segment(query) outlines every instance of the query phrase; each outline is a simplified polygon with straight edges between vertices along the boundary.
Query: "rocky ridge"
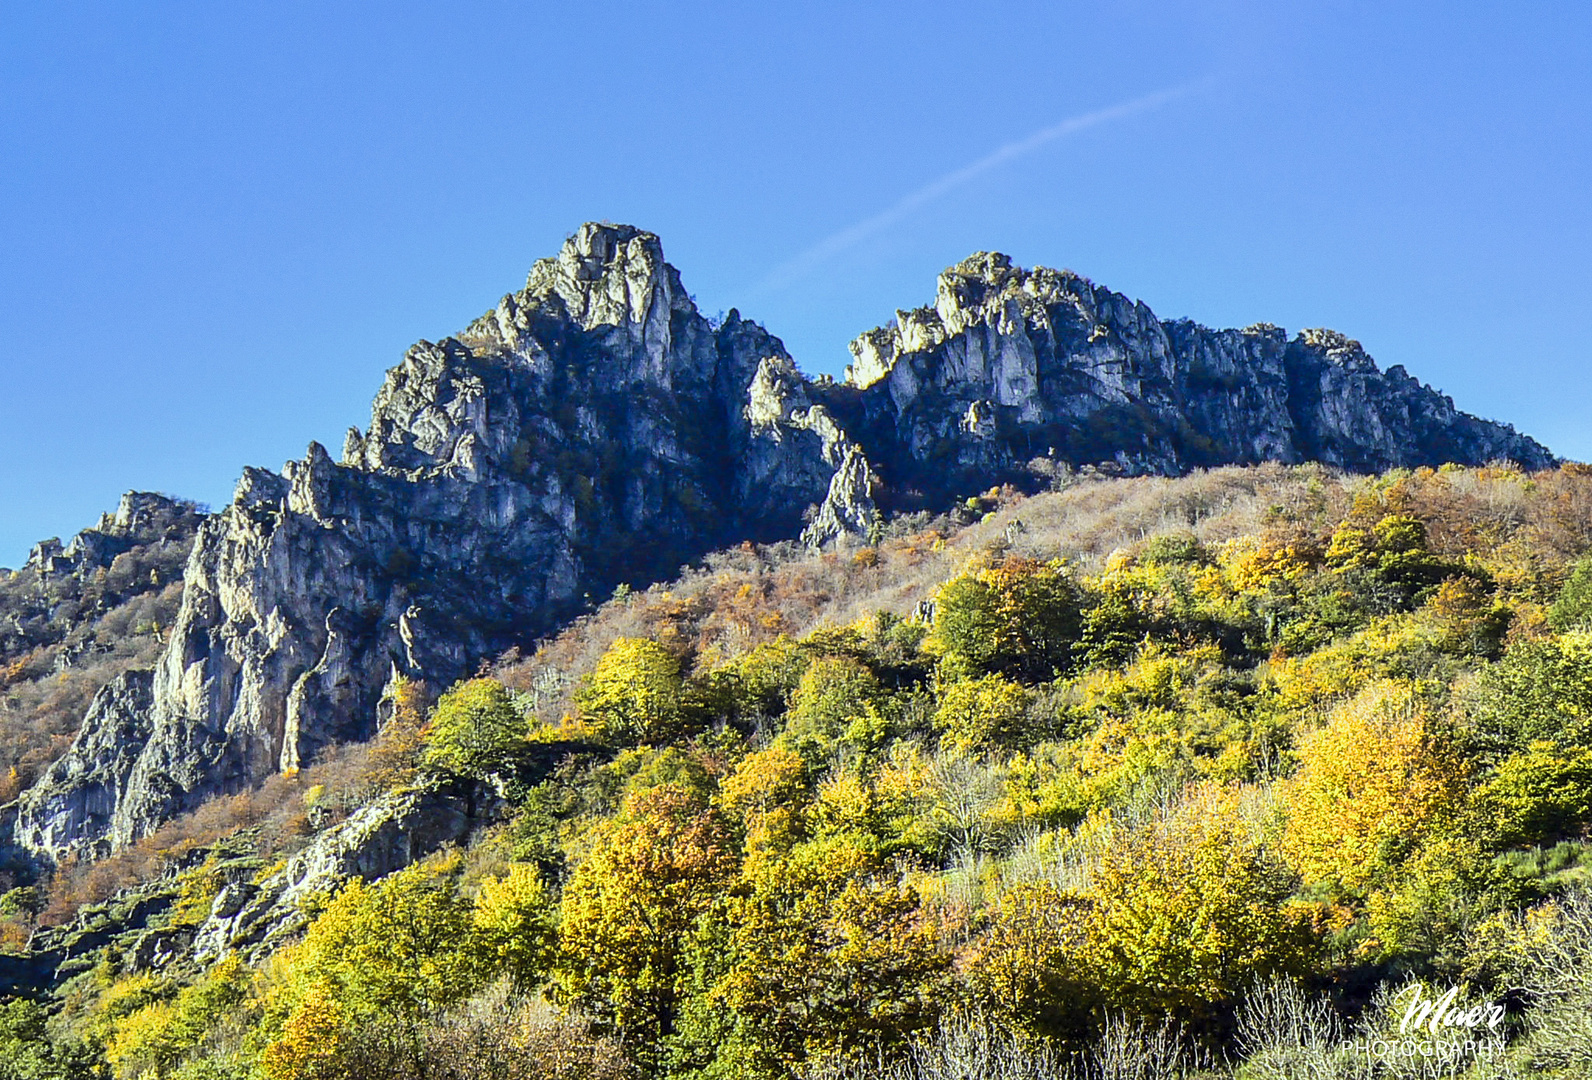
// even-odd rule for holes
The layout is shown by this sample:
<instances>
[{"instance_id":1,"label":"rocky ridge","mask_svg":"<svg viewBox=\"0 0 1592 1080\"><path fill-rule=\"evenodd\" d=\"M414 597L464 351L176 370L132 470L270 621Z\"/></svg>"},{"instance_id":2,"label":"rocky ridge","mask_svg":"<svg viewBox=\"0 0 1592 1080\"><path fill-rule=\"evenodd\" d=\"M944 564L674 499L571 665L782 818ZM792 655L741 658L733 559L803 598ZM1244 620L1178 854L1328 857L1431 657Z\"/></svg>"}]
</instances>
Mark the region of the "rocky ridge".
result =
<instances>
[{"instance_id":1,"label":"rocky ridge","mask_svg":"<svg viewBox=\"0 0 1592 1080\"><path fill-rule=\"evenodd\" d=\"M1354 471L1507 459L1530 468L1543 468L1556 460L1542 445L1508 427L1460 413L1449 398L1419 383L1397 365L1383 373L1358 343L1330 330L1304 330L1292 338L1268 323L1237 330L1211 330L1187 320L1160 321L1148 307L1067 271L1015 267L1005 255L980 253L940 274L935 305L899 312L892 324L863 334L852 343L845 385L832 390L830 404L899 501L903 492L916 491L930 504L1003 479L1021 483L1034 458L1070 464L1105 463L1124 473L1173 475L1213 465L1316 461Z\"/></svg>"},{"instance_id":2,"label":"rocky ridge","mask_svg":"<svg viewBox=\"0 0 1592 1080\"><path fill-rule=\"evenodd\" d=\"M55 537L35 543L25 564L14 573L0 568L0 663L29 651L66 643L95 620L135 595L157 590L178 576L203 515L195 504L156 493L130 492L123 495L115 512L103 514L96 526L79 532L65 544Z\"/></svg>"},{"instance_id":3,"label":"rocky ridge","mask_svg":"<svg viewBox=\"0 0 1592 1080\"><path fill-rule=\"evenodd\" d=\"M72 747L19 802L16 839L45 858L120 848L201 801L309 762L326 746L373 735L385 690L400 675L444 686L500 650L529 641L621 583L657 579L718 545L802 536L810 544L873 529L886 512L942 503L1004 481L1033 485L1044 461L1168 475L1215 463L1318 460L1353 470L1509 458L1534 469L1554 462L1547 449L1508 428L1456 412L1452 402L1394 368L1383 374L1356 343L1326 330L1288 336L1270 325L1223 331L1157 319L1149 308L1064 271L1015 268L1005 256L980 254L941 275L937 300L857 339L845 382L805 378L777 339L733 311L718 325L699 313L653 235L626 226L586 225L515 292L456 337L414 345L378 391L367 430L350 430L339 462L317 444L280 473L246 469L232 503L204 521L187 566L181 613L157 668L127 673L98 694Z\"/></svg>"}]
</instances>

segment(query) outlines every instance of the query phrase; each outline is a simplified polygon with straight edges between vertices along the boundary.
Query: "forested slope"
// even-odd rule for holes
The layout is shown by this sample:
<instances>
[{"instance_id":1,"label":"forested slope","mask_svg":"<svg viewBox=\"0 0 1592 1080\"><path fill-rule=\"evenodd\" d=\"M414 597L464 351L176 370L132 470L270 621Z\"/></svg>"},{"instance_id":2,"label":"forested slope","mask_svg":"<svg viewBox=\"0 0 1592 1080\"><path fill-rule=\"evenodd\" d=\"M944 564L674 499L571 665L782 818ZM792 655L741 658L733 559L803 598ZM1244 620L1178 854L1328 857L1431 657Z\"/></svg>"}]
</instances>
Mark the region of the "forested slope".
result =
<instances>
[{"instance_id":1,"label":"forested slope","mask_svg":"<svg viewBox=\"0 0 1592 1080\"><path fill-rule=\"evenodd\" d=\"M1061 475L1050 494L992 490L949 515L898 518L869 545L744 547L714 555L672 583L616 596L529 655L512 654L453 688L400 685L376 741L183 818L106 863L65 865L49 880L4 896L17 968L55 964L39 999L5 1006L6 1067L26 1076L336 1077L1158 1076L1585 1075L1592 1058L1592 894L1587 891L1592 800L1592 562L1592 474L1577 465L1531 475L1506 467L1340 477L1318 467L1261 466L1166 479ZM1418 979L1428 995L1504 1006L1500 1026L1427 1033L1441 1060L1400 1057L1398 1025Z\"/></svg>"}]
</instances>

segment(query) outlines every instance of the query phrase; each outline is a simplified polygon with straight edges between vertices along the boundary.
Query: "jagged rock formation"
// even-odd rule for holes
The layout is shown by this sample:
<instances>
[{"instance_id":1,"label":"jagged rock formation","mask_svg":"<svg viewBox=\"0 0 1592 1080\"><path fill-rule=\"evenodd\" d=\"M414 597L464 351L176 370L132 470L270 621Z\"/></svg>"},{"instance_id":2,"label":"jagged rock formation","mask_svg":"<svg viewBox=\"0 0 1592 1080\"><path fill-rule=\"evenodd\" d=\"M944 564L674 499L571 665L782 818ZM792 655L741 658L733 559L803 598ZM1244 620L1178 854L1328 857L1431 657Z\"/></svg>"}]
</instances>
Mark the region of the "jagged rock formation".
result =
<instances>
[{"instance_id":1,"label":"jagged rock formation","mask_svg":"<svg viewBox=\"0 0 1592 1080\"><path fill-rule=\"evenodd\" d=\"M35 544L23 569L43 575L79 574L110 567L116 557L136 547L169 539L188 540L199 514L195 504L156 493L134 491L123 495L115 512L102 514L98 526L80 531L64 548L57 537Z\"/></svg>"},{"instance_id":2,"label":"jagged rock formation","mask_svg":"<svg viewBox=\"0 0 1592 1080\"><path fill-rule=\"evenodd\" d=\"M874 528L882 512L943 501L1005 480L1024 481L1032 458L1168 474L1207 464L1316 459L1354 469L1508 457L1534 468L1553 462L1546 449L1510 429L1457 413L1451 402L1394 369L1383 375L1353 341L1319 330L1288 339L1273 326L1214 332L1186 322L1161 323L1148 308L1063 271L1015 269L1003 255L979 255L942 274L936 307L899 313L896 324L859 337L846 383L803 378L778 340L734 312L718 327L699 314L653 236L630 227L585 225L556 258L537 262L525 286L454 338L414 346L377 394L368 431L350 430L340 464L317 445L280 475L247 469L231 504L205 522L189 562L181 616L157 670L130 674L98 696L73 747L21 801L15 829L22 844L47 855L124 845L201 800L309 761L328 744L372 735L382 690L396 674L446 685L483 657L531 638L617 583L657 578L716 545L801 536L810 543Z\"/></svg>"},{"instance_id":3,"label":"jagged rock formation","mask_svg":"<svg viewBox=\"0 0 1592 1080\"><path fill-rule=\"evenodd\" d=\"M97 526L80 532L64 545L55 537L35 544L25 565L13 573L0 569L0 663L28 651L70 642L77 650L85 647L82 641L71 641L97 619L134 596L158 590L178 576L203 515L193 503L153 493L130 492L123 495L116 512L103 514Z\"/></svg>"},{"instance_id":4,"label":"jagged rock formation","mask_svg":"<svg viewBox=\"0 0 1592 1080\"><path fill-rule=\"evenodd\" d=\"M524 288L454 338L414 346L377 393L368 432L350 431L340 464L317 445L281 474L246 469L233 502L204 523L188 566L183 606L168 649L153 676L133 677L96 700L73 747L21 801L16 834L29 849L56 857L76 847L114 849L205 799L308 761L325 745L373 735L378 699L394 674L446 685L482 658L532 638L619 582L651 579L732 538L772 539L797 533L803 509L824 499L831 476L851 447L822 409L802 401L801 380L777 339L733 314L718 328L697 312L655 237L631 228L586 226L556 258L538 262ZM747 390L756 378L765 389L753 403Z\"/></svg>"},{"instance_id":5,"label":"jagged rock formation","mask_svg":"<svg viewBox=\"0 0 1592 1080\"><path fill-rule=\"evenodd\" d=\"M941 274L935 306L899 312L894 323L856 338L845 384L827 395L827 402L901 503L912 490L930 504L1006 478L1021 483L1026 464L1035 457L1076 464L1110 463L1123 473L1175 475L1202 466L1314 460L1356 471L1506 458L1533 469L1555 461L1545 447L1507 427L1457 412L1451 400L1410 378L1400 366L1381 373L1357 342L1328 330L1304 330L1292 339L1266 323L1239 330L1211 330L1186 320L1162 323L1148 307L1066 271L1016 268L1004 255L980 253Z\"/></svg>"}]
</instances>

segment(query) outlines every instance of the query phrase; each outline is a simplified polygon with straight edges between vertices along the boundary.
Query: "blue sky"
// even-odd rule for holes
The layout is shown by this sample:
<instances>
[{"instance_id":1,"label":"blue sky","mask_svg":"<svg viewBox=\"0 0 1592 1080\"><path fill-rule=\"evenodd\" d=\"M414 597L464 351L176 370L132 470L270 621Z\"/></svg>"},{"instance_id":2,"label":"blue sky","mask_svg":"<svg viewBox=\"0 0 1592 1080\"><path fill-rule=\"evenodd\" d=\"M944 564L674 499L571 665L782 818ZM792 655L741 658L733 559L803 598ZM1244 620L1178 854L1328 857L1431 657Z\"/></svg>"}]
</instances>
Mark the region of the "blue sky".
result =
<instances>
[{"instance_id":1,"label":"blue sky","mask_svg":"<svg viewBox=\"0 0 1592 1080\"><path fill-rule=\"evenodd\" d=\"M1221 325L1334 326L1453 396L1461 408L1514 423L1569 457L1592 458L1588 318L1592 311L1592 8L1585 4L1126 2L823 4L665 4L29 3L0 1L0 566L19 564L32 540L85 527L126 488L155 489L224 504L242 465L278 466L317 438L337 452L346 426L363 423L382 374L414 339L446 336L492 305L585 219L612 219L655 230L705 312L737 307L781 336L808 372L839 372L850 337L932 297L936 272L977 249L1003 250L1022 263L1069 267L1170 315Z\"/></svg>"}]
</instances>

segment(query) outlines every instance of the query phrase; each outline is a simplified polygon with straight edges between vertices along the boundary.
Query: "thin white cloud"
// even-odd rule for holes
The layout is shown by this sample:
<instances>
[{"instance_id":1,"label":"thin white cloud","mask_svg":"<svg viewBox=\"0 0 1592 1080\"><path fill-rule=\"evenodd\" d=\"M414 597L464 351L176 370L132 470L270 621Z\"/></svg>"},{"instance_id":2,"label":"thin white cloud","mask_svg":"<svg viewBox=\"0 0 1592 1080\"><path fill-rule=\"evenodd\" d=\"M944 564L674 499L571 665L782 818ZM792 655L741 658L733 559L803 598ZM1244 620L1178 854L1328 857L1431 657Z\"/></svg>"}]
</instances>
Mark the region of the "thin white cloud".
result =
<instances>
[{"instance_id":1,"label":"thin white cloud","mask_svg":"<svg viewBox=\"0 0 1592 1080\"><path fill-rule=\"evenodd\" d=\"M752 291L759 294L783 288L811 272L828 260L902 220L918 209L982 175L1031 153L1047 144L1064 137L1153 109L1208 86L1214 79L1207 79L1159 91L1102 109L1070 118L1041 129L1022 139L1007 144L978 160L951 172L912 192L887 209L827 237L769 273Z\"/></svg>"}]
</instances>

